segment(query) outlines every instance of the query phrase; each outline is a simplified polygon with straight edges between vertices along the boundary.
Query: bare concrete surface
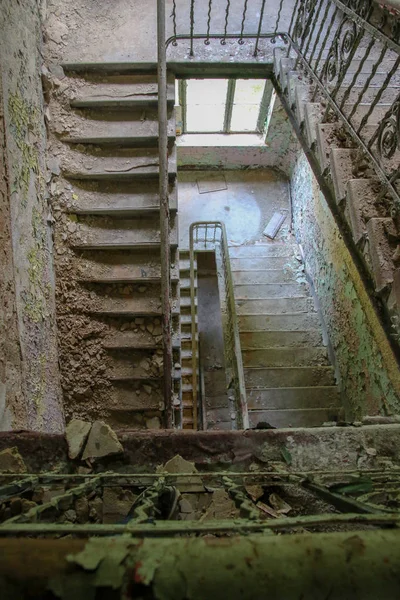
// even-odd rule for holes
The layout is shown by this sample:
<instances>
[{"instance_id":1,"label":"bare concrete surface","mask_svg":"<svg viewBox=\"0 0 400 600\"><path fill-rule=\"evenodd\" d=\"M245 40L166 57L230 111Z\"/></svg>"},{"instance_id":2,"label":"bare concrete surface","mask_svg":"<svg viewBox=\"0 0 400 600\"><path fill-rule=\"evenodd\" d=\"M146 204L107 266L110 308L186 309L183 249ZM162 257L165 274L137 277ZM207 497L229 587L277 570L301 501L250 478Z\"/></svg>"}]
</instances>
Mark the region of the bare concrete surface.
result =
<instances>
[{"instance_id":1,"label":"bare concrete surface","mask_svg":"<svg viewBox=\"0 0 400 600\"><path fill-rule=\"evenodd\" d=\"M275 211L284 211L288 216L280 232L279 237L287 234L290 226L289 211L288 184L282 175L271 169L263 170L237 171L219 171L225 178L228 189L215 192L200 194L198 190L197 179L207 177L207 171L182 171L178 173L179 188L178 192L179 214L179 244L184 248L188 247L189 226L193 221L223 221L226 226L229 245L239 245L251 243L261 238L264 229Z\"/></svg>"},{"instance_id":2,"label":"bare concrete surface","mask_svg":"<svg viewBox=\"0 0 400 600\"><path fill-rule=\"evenodd\" d=\"M56 63L71 61L83 62L94 61L124 62L151 61L156 60L156 0L97 0L48 0L47 7L43 9L45 20L45 39L47 43L47 59ZM230 41L223 46L218 39L207 46L202 42L196 42L196 59L232 62L238 60L254 61L253 48ZM236 33L241 31L243 4L242 0L232 0L228 24L228 33ZM187 34L189 30L189 3L184 0L178 0L177 5L177 32ZM245 26L245 33L253 33L257 31L260 16L261 0L257 0L248 11ZM195 26L194 33L205 33L207 29L207 3L197 2L195 6ZM267 3L263 21L263 31L274 31L279 4L278 0ZM223 32L225 21L225 7L215 0L212 15L211 27L214 32ZM179 42L177 47L169 47L169 59L190 60L187 42ZM258 61L272 60L273 44L261 40ZM287 31L290 15L289 2L281 13L280 30ZM172 35L172 0L168 0L166 9L167 17L167 36Z\"/></svg>"}]
</instances>

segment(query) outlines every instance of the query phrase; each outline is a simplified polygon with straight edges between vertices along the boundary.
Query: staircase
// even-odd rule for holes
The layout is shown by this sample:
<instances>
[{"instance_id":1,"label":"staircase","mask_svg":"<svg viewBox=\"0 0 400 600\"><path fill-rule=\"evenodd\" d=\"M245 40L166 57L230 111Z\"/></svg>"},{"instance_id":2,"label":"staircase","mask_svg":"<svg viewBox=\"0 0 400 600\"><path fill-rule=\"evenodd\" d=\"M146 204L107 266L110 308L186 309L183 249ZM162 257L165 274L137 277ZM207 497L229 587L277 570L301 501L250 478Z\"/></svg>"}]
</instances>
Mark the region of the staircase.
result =
<instances>
[{"instance_id":1,"label":"staircase","mask_svg":"<svg viewBox=\"0 0 400 600\"><path fill-rule=\"evenodd\" d=\"M344 126L333 113L326 114L326 101L315 85L305 75L299 66L295 71L296 61L280 49L274 51L274 70L280 86L287 98L288 103L332 195L339 214L353 249L353 255L358 259L370 288L370 296L377 299L378 310L394 344L398 345L400 326L400 235L398 211L373 167ZM342 105L343 112L356 130L362 126L360 136L364 144L372 149L379 157L380 168L391 174L395 182L400 158L400 153L393 130L394 109L400 90L397 55L387 52L382 59L377 50L369 55L369 60L353 58L336 95L336 102ZM335 82L326 86L331 92ZM362 92L362 101L354 108ZM381 135L376 135L382 125ZM361 45L360 52L366 52Z\"/></svg>"},{"instance_id":2,"label":"staircase","mask_svg":"<svg viewBox=\"0 0 400 600\"><path fill-rule=\"evenodd\" d=\"M337 420L340 404L340 398L334 375L323 340L321 325L301 269L298 246L290 240L286 243L275 242L230 248L231 264L239 325L250 427L265 426L266 423L273 427L317 427L324 423Z\"/></svg>"},{"instance_id":3,"label":"staircase","mask_svg":"<svg viewBox=\"0 0 400 600\"><path fill-rule=\"evenodd\" d=\"M164 407L162 386L163 364L161 313L160 229L158 153L157 78L155 65L133 65L92 64L63 66L69 78L54 95L50 110L52 121L49 164L53 165L52 198L55 221L55 252L60 359L66 414L82 418L101 417L114 427L130 429L164 427ZM179 294L176 163L174 106L174 78L168 77L169 182L171 223L170 235L174 364L180 363ZM180 368L174 372L176 417L179 426Z\"/></svg>"},{"instance_id":4,"label":"staircase","mask_svg":"<svg viewBox=\"0 0 400 600\"><path fill-rule=\"evenodd\" d=\"M191 308L190 285L190 250L180 250L179 256L180 280L180 292L181 296L180 309L181 347L181 363L183 419L182 423L183 429L194 429L193 401L194 397L193 392L193 366L192 339L192 323ZM194 269L195 267L195 290L197 290L197 262L195 257ZM198 336L197 329L197 305L196 308L196 336ZM198 392L198 377L197 379L197 394ZM196 343L198 343L198 337L196 337ZM196 294L196 303L197 301L197 292Z\"/></svg>"}]
</instances>

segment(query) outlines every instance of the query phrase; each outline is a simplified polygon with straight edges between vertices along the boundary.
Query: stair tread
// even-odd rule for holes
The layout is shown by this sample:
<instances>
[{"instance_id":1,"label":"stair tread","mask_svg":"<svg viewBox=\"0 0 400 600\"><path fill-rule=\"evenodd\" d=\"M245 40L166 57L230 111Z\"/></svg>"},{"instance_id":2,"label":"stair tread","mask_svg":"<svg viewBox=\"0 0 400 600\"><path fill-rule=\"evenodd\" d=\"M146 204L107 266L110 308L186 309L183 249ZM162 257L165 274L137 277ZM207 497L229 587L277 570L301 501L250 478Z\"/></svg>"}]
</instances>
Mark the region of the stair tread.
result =
<instances>
[{"instance_id":1,"label":"stair tread","mask_svg":"<svg viewBox=\"0 0 400 600\"><path fill-rule=\"evenodd\" d=\"M282 283L278 284L266 283L259 283L243 284L234 282L234 287L235 297L237 300L244 299L261 299L307 297L309 296L308 290L304 283Z\"/></svg>"},{"instance_id":2,"label":"stair tread","mask_svg":"<svg viewBox=\"0 0 400 600\"><path fill-rule=\"evenodd\" d=\"M261 422L267 422L273 427L281 429L285 428L304 427L318 427L327 422L336 421L338 416L338 409L334 408L312 408L310 409L293 409L277 410L249 411L249 421L250 427L256 427Z\"/></svg>"},{"instance_id":3,"label":"stair tread","mask_svg":"<svg viewBox=\"0 0 400 600\"><path fill-rule=\"evenodd\" d=\"M94 299L83 312L90 314L104 314L118 316L118 315L135 316L159 316L162 314L161 309L161 301L159 298L149 297L144 294L141 297L131 298L99 297ZM178 300L174 300L171 302L173 314L179 314Z\"/></svg>"},{"instance_id":4,"label":"stair tread","mask_svg":"<svg viewBox=\"0 0 400 600\"><path fill-rule=\"evenodd\" d=\"M136 333L133 331L124 331L115 333L104 338L103 345L104 348L112 350L117 349L154 349L162 347L162 328L160 324L154 328L155 333L151 333L147 331L140 331ZM174 335L172 339L172 344L174 348L180 348L180 341L179 336Z\"/></svg>"},{"instance_id":5,"label":"stair tread","mask_svg":"<svg viewBox=\"0 0 400 600\"><path fill-rule=\"evenodd\" d=\"M289 409L300 408L319 408L335 406L340 408L340 394L337 386L315 386L311 387L288 387L256 389L247 389L246 394L248 407L250 410Z\"/></svg>"},{"instance_id":6,"label":"stair tread","mask_svg":"<svg viewBox=\"0 0 400 600\"><path fill-rule=\"evenodd\" d=\"M289 348L297 348L305 346L322 346L322 334L320 330L316 328L314 329L291 331L292 330L253 331L246 331L240 330L240 338L242 350L248 350L262 348L284 347Z\"/></svg>"},{"instance_id":7,"label":"stair tread","mask_svg":"<svg viewBox=\"0 0 400 600\"><path fill-rule=\"evenodd\" d=\"M326 347L322 346L310 347L305 346L296 348L286 347L279 347L256 349L249 350L242 347L242 356L244 368L253 367L280 367L311 366L321 366L329 364L328 356Z\"/></svg>"},{"instance_id":8,"label":"stair tread","mask_svg":"<svg viewBox=\"0 0 400 600\"><path fill-rule=\"evenodd\" d=\"M314 310L312 299L305 296L286 298L252 299L244 299L236 297L236 309L238 315L258 315L262 316L268 314L281 314L297 312L310 312Z\"/></svg>"},{"instance_id":9,"label":"stair tread","mask_svg":"<svg viewBox=\"0 0 400 600\"><path fill-rule=\"evenodd\" d=\"M315 312L297 312L295 311L282 314L246 314L238 315L238 322L240 331L274 331L278 330L291 331L302 331L311 328L320 328L319 315Z\"/></svg>"},{"instance_id":10,"label":"stair tread","mask_svg":"<svg viewBox=\"0 0 400 600\"><path fill-rule=\"evenodd\" d=\"M79 261L76 268L76 272L78 280L87 282L94 281L108 283L124 282L149 283L159 283L161 276L160 255L141 254L136 252L129 252L125 250L119 253L116 251L111 253L99 251L91 253L87 252ZM175 266L171 271L171 278L174 282L178 281L178 274Z\"/></svg>"},{"instance_id":11,"label":"stair tread","mask_svg":"<svg viewBox=\"0 0 400 600\"><path fill-rule=\"evenodd\" d=\"M296 387L331 386L335 384L334 370L332 366L309 366L287 367L262 367L244 368L246 389L264 389L286 387Z\"/></svg>"},{"instance_id":12,"label":"stair tread","mask_svg":"<svg viewBox=\"0 0 400 600\"><path fill-rule=\"evenodd\" d=\"M64 155L61 166L64 177L68 179L110 180L115 179L119 181L123 178L127 179L152 178L158 181L159 165L158 148L129 148L121 147L112 152L104 150L97 151L96 154L80 152L71 149ZM176 152L174 148L169 154L168 169L170 177L176 173Z\"/></svg>"},{"instance_id":13,"label":"stair tread","mask_svg":"<svg viewBox=\"0 0 400 600\"><path fill-rule=\"evenodd\" d=\"M145 218L141 219L131 219L117 220L107 217L94 217L89 216L82 218L78 225L77 230L71 238L71 246L78 248L122 248L137 247L150 248L153 246L157 247L160 243L160 233L159 229L152 219ZM177 247L178 243L177 225L172 227L170 237L170 245Z\"/></svg>"},{"instance_id":14,"label":"stair tread","mask_svg":"<svg viewBox=\"0 0 400 600\"><path fill-rule=\"evenodd\" d=\"M68 120L69 128L68 135L62 137L62 141L69 143L94 144L117 144L128 145L136 141L141 142L140 146L158 146L158 117L157 110L145 108L138 110L91 110L89 114L68 114ZM175 137L175 119L171 117L168 121L168 136L172 141ZM80 112L84 112L83 108Z\"/></svg>"}]
</instances>

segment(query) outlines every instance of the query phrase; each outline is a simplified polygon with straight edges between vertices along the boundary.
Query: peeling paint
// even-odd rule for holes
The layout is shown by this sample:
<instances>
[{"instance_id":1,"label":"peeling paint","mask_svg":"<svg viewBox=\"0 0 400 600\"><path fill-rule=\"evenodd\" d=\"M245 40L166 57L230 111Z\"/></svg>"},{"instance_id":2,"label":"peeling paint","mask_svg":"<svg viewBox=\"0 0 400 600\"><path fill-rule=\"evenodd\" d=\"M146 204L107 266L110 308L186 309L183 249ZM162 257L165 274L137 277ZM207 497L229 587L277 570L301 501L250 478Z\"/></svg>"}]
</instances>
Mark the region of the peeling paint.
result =
<instances>
[{"instance_id":1,"label":"peeling paint","mask_svg":"<svg viewBox=\"0 0 400 600\"><path fill-rule=\"evenodd\" d=\"M313 175L305 157L302 153L296 164L292 179L292 197L295 233L304 250L307 270L313 281L327 331L336 359L336 365L347 406L347 418L358 420L367 414L392 414L400 412L400 376L396 361L358 272L344 243L333 217Z\"/></svg>"}]
</instances>

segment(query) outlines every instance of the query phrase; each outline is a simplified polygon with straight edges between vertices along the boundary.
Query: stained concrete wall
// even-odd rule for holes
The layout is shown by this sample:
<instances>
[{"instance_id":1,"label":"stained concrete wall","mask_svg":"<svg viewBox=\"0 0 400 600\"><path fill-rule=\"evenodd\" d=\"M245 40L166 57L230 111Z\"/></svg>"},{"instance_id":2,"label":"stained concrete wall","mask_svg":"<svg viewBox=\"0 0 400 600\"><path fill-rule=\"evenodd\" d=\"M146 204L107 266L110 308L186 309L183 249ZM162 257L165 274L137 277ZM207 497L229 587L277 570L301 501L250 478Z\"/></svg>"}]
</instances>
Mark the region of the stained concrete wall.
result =
<instances>
[{"instance_id":1,"label":"stained concrete wall","mask_svg":"<svg viewBox=\"0 0 400 600\"><path fill-rule=\"evenodd\" d=\"M178 167L192 169L213 169L217 168L232 169L258 168L271 167L278 169L289 176L298 151L298 144L286 114L278 99L276 99L270 120L267 137L264 145L256 146L237 145L233 146L178 146Z\"/></svg>"},{"instance_id":2,"label":"stained concrete wall","mask_svg":"<svg viewBox=\"0 0 400 600\"><path fill-rule=\"evenodd\" d=\"M2 205L9 203L9 218L11 238L0 240L2 246L8 244L12 252L7 265L7 277L14 280L15 290L14 296L16 325L18 340L13 339L16 333L11 326L6 333L19 348L19 363L15 354L15 378L6 373L5 390L0 425L0 429L29 429L38 431L59 432L63 430L62 398L58 370L52 254L51 221L47 199L45 157L46 139L41 82L41 24L39 11L46 4L31 0L0 0L0 70L4 112L5 144L5 160L8 165L9 181L9 194L2 193Z\"/></svg>"},{"instance_id":3,"label":"stained concrete wall","mask_svg":"<svg viewBox=\"0 0 400 600\"><path fill-rule=\"evenodd\" d=\"M327 331L335 353L337 370L340 376L342 389L347 402L347 417L358 419L367 414L391 414L400 412L400 375L395 358L355 266L339 232L332 215L315 179L303 152L296 161L291 181L294 228L296 235L304 250L307 270L313 281Z\"/></svg>"}]
</instances>

